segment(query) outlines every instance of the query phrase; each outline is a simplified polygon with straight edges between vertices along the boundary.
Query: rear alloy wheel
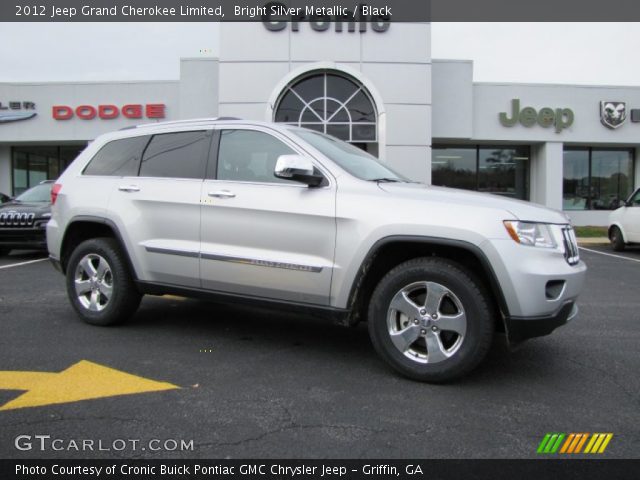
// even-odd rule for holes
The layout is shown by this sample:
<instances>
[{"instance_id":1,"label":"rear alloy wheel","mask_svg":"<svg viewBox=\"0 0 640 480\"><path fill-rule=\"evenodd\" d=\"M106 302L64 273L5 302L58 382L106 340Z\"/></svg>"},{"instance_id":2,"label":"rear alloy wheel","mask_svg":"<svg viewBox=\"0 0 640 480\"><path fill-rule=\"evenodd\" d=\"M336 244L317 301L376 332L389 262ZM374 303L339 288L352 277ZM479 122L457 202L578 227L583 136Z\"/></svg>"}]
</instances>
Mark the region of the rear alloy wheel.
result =
<instances>
[{"instance_id":1,"label":"rear alloy wheel","mask_svg":"<svg viewBox=\"0 0 640 480\"><path fill-rule=\"evenodd\" d=\"M90 324L104 326L120 323L129 318L136 310L142 297L137 291L126 262L117 242L110 238L98 238L82 242L73 252L67 266L67 292L73 307L82 319Z\"/></svg>"},{"instance_id":2,"label":"rear alloy wheel","mask_svg":"<svg viewBox=\"0 0 640 480\"><path fill-rule=\"evenodd\" d=\"M625 244L621 230L617 226L613 226L610 231L610 236L609 234L611 245L614 251L618 251L619 252L625 250Z\"/></svg>"},{"instance_id":3,"label":"rear alloy wheel","mask_svg":"<svg viewBox=\"0 0 640 480\"><path fill-rule=\"evenodd\" d=\"M452 380L469 372L484 358L490 346L494 329L494 325L486 296L473 277L456 263L445 259L431 258L420 258L398 265L382 279L373 294L369 310L369 330L373 345L381 356L395 369L410 378L430 382L442 382Z\"/></svg>"}]
</instances>

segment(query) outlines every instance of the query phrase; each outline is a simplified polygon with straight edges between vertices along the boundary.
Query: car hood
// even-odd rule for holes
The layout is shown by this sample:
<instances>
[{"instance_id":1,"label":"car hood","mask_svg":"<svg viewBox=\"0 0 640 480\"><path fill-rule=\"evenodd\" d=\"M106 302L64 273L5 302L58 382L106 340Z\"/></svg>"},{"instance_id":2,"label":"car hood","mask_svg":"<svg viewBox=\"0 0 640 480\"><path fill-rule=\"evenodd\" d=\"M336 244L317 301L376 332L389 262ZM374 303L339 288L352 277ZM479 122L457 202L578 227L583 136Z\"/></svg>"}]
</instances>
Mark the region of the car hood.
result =
<instances>
[{"instance_id":1,"label":"car hood","mask_svg":"<svg viewBox=\"0 0 640 480\"><path fill-rule=\"evenodd\" d=\"M444 187L432 186L414 183L384 183L380 182L379 187L384 191L397 197L411 199L445 203L449 205L458 205L462 208L477 207L495 209L503 212L518 220L560 224L570 223L569 219L563 212L540 206L530 202L506 198L498 195Z\"/></svg>"},{"instance_id":2,"label":"car hood","mask_svg":"<svg viewBox=\"0 0 640 480\"><path fill-rule=\"evenodd\" d=\"M7 212L29 213L33 213L37 215L42 215L46 213L50 213L51 209L51 204L47 202L39 203L27 203L21 202L11 201L0 205L0 213Z\"/></svg>"}]
</instances>

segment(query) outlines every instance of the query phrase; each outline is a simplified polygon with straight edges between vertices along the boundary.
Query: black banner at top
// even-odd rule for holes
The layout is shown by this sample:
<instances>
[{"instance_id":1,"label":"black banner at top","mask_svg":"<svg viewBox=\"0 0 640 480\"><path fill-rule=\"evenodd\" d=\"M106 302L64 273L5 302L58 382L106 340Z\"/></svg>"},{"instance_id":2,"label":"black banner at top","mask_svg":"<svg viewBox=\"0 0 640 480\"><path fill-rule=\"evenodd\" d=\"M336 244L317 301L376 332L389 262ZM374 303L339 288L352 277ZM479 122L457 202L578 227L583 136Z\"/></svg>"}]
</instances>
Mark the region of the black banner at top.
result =
<instances>
[{"instance_id":1,"label":"black banner at top","mask_svg":"<svg viewBox=\"0 0 640 480\"><path fill-rule=\"evenodd\" d=\"M430 22L430 2L426 0L353 0L52 0L15 0L9 3L0 2L0 21L73 22L252 22L315 22L319 24L335 21L352 22Z\"/></svg>"},{"instance_id":2,"label":"black banner at top","mask_svg":"<svg viewBox=\"0 0 640 480\"><path fill-rule=\"evenodd\" d=\"M0 22L253 22L315 22L319 25L328 21L374 22L517 21L559 21L563 22L594 21L640 21L640 3L635 0L422 0L15 0L0 3Z\"/></svg>"}]
</instances>

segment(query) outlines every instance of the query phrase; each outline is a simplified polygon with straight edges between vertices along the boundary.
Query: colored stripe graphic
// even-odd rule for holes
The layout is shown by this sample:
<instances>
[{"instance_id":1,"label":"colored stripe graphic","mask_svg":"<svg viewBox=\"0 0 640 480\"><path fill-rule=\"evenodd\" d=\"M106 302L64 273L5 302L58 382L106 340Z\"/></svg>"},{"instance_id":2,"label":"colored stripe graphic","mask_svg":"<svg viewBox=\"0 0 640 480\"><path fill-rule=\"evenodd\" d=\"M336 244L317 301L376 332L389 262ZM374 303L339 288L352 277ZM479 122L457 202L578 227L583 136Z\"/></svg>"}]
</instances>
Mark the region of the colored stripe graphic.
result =
<instances>
[{"instance_id":1,"label":"colored stripe graphic","mask_svg":"<svg viewBox=\"0 0 640 480\"><path fill-rule=\"evenodd\" d=\"M571 433L567 438L560 451L560 453L566 453L569 447L574 440L574 439L576 436L576 434L575 433Z\"/></svg>"},{"instance_id":2,"label":"colored stripe graphic","mask_svg":"<svg viewBox=\"0 0 640 480\"><path fill-rule=\"evenodd\" d=\"M561 433L547 433L543 438L538 447L537 454L578 454L582 453L587 454L600 454L605 451L613 436L613 433L571 433L567 434Z\"/></svg>"},{"instance_id":3,"label":"colored stripe graphic","mask_svg":"<svg viewBox=\"0 0 640 480\"><path fill-rule=\"evenodd\" d=\"M547 433L541 442L537 450L537 453L543 453L545 447L551 436L551 434Z\"/></svg>"},{"instance_id":4,"label":"colored stripe graphic","mask_svg":"<svg viewBox=\"0 0 640 480\"><path fill-rule=\"evenodd\" d=\"M575 449L572 453L576 454L580 453L588 437L589 437L589 433L582 433L579 441L575 448Z\"/></svg>"}]
</instances>

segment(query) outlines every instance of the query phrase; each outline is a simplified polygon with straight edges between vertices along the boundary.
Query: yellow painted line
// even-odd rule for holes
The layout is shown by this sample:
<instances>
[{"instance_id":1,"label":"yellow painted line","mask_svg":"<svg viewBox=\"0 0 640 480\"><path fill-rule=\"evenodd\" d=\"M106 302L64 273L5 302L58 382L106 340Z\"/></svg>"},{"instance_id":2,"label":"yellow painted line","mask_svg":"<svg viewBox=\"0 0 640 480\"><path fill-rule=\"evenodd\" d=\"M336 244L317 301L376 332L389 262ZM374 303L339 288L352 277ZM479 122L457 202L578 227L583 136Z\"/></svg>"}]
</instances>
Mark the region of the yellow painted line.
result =
<instances>
[{"instance_id":1,"label":"yellow painted line","mask_svg":"<svg viewBox=\"0 0 640 480\"><path fill-rule=\"evenodd\" d=\"M607 433L605 439L600 447L600 448L597 453L601 454L602 453L603 453L611 440L613 436L613 434L611 433Z\"/></svg>"},{"instance_id":2,"label":"yellow painted line","mask_svg":"<svg viewBox=\"0 0 640 480\"><path fill-rule=\"evenodd\" d=\"M596 441L598 437L598 434L593 434L591 438L584 451L584 453L590 453L592 447Z\"/></svg>"},{"instance_id":3,"label":"yellow painted line","mask_svg":"<svg viewBox=\"0 0 640 480\"><path fill-rule=\"evenodd\" d=\"M173 300L185 300L188 298L181 296L172 295L166 294L168 295L163 295L162 298Z\"/></svg>"},{"instance_id":4,"label":"yellow painted line","mask_svg":"<svg viewBox=\"0 0 640 480\"><path fill-rule=\"evenodd\" d=\"M576 435L573 433L571 433L568 437L566 441L564 443L560 451L560 453L566 453L567 449L574 439Z\"/></svg>"},{"instance_id":5,"label":"yellow painted line","mask_svg":"<svg viewBox=\"0 0 640 480\"><path fill-rule=\"evenodd\" d=\"M39 384L57 374L53 373L39 372L29 372L7 371L0 371L0 389L9 390L29 390L36 387Z\"/></svg>"},{"instance_id":6,"label":"yellow painted line","mask_svg":"<svg viewBox=\"0 0 640 480\"><path fill-rule=\"evenodd\" d=\"M148 379L87 361L83 360L58 373L24 372L0 372L0 389L15 390L27 390L23 394L0 407L0 411L65 403L108 397L178 389L178 386L165 382L160 382Z\"/></svg>"}]
</instances>

